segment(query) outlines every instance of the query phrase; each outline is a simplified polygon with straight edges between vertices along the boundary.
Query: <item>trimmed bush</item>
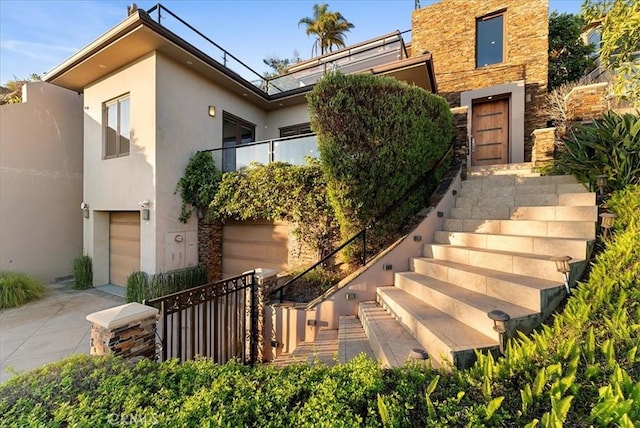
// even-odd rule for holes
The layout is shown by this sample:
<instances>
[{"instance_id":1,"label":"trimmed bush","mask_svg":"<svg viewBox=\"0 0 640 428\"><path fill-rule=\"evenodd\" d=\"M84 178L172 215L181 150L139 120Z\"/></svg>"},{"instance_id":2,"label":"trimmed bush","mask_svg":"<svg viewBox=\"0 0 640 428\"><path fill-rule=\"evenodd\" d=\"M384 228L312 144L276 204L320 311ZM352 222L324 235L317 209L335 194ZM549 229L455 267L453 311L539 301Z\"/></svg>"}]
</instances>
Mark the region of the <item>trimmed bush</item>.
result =
<instances>
[{"instance_id":1,"label":"trimmed bush","mask_svg":"<svg viewBox=\"0 0 640 428\"><path fill-rule=\"evenodd\" d=\"M608 189L612 191L621 190L630 184L636 184L640 182L640 116L629 114L620 115L614 112L606 112L602 120L595 120L592 124L579 126L570 133L570 138L564 139L564 144L559 147L555 167L558 172L574 174L582 183L596 183L596 175L606 175L608 179Z\"/></svg>"},{"instance_id":2,"label":"trimmed bush","mask_svg":"<svg viewBox=\"0 0 640 428\"><path fill-rule=\"evenodd\" d=\"M146 299L151 299L202 285L207 283L207 272L205 267L199 265L152 275L150 276L143 271L133 272L127 279L127 283L126 298L127 302L141 302Z\"/></svg>"},{"instance_id":3,"label":"trimmed bush","mask_svg":"<svg viewBox=\"0 0 640 428\"><path fill-rule=\"evenodd\" d=\"M321 163L327 184L329 199L338 220L343 240L347 239L370 224L376 217L382 214L443 156L453 139L453 122L449 107L445 100L414 86L409 86L392 78L361 74L347 76L337 73L330 73L317 83L308 96L312 128L317 134ZM403 213L376 230L382 237L391 229L402 224L424 204L426 189L409 200L406 206L398 210ZM438 182L433 178L433 187Z\"/></svg>"},{"instance_id":4,"label":"trimmed bush","mask_svg":"<svg viewBox=\"0 0 640 428\"><path fill-rule=\"evenodd\" d=\"M198 152L190 159L185 171L184 176L179 179L177 186L176 193L180 193L183 201L179 220L185 224L191 216L193 207L202 211L205 211L216 193L222 174L217 168L210 152Z\"/></svg>"},{"instance_id":5,"label":"trimmed bush","mask_svg":"<svg viewBox=\"0 0 640 428\"><path fill-rule=\"evenodd\" d=\"M86 254L75 259L74 262L73 274L74 280L74 289L90 289L93 285L92 258Z\"/></svg>"},{"instance_id":6,"label":"trimmed bush","mask_svg":"<svg viewBox=\"0 0 640 428\"><path fill-rule=\"evenodd\" d=\"M0 309L2 309L20 306L28 302L39 298L43 295L45 288L41 282L30 276L25 274L5 271L0 271Z\"/></svg>"}]
</instances>

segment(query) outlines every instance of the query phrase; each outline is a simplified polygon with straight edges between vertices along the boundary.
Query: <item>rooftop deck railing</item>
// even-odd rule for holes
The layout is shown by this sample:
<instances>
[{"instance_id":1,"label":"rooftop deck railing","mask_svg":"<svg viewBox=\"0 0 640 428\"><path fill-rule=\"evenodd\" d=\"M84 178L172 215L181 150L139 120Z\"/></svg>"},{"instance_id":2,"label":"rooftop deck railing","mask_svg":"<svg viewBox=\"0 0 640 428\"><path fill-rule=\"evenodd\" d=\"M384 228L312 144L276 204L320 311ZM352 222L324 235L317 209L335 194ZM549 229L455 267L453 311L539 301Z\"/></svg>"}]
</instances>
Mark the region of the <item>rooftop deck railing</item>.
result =
<instances>
[{"instance_id":1,"label":"rooftop deck railing","mask_svg":"<svg viewBox=\"0 0 640 428\"><path fill-rule=\"evenodd\" d=\"M238 145L231 145L219 148L204 150L212 153L216 166L224 172L236 171L247 166L253 162L264 164L275 162L285 162L294 165L305 165L307 157L315 158L319 157L317 148L316 133L305 134L261 141Z\"/></svg>"}]
</instances>

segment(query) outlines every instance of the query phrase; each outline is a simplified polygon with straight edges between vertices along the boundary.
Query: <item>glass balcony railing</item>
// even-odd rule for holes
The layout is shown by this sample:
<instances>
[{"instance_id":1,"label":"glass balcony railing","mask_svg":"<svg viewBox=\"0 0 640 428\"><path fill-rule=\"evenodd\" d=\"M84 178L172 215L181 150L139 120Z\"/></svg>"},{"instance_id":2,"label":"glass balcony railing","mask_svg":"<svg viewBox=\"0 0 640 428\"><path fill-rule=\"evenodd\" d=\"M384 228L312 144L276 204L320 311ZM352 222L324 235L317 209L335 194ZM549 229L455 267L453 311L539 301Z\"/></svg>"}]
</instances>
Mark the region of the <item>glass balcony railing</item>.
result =
<instances>
[{"instance_id":1,"label":"glass balcony railing","mask_svg":"<svg viewBox=\"0 0 640 428\"><path fill-rule=\"evenodd\" d=\"M285 162L294 165L306 165L306 157L317 158L318 156L317 143L315 134L304 134L295 136L231 146L226 146L219 148L207 150L212 153L217 166L224 172L235 171L247 167L251 162L266 164L273 162Z\"/></svg>"}]
</instances>

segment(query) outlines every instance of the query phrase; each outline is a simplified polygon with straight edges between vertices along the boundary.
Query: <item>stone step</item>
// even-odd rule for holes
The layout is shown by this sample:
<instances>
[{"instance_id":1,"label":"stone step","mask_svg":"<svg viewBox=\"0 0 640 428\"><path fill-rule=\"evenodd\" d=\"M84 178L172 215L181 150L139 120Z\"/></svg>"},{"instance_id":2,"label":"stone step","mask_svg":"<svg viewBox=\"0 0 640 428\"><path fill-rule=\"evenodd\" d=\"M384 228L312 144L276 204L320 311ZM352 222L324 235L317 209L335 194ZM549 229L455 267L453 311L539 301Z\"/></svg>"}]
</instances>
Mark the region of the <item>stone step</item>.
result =
<instances>
[{"instance_id":1,"label":"stone step","mask_svg":"<svg viewBox=\"0 0 640 428\"><path fill-rule=\"evenodd\" d=\"M475 349L482 350L494 350L498 348L498 342L495 338L489 337L447 314L429 305L398 287L389 286L377 288L377 301L402 324L429 354L429 358L435 363L445 367L451 363L459 368L470 367L475 360Z\"/></svg>"},{"instance_id":2,"label":"stone step","mask_svg":"<svg viewBox=\"0 0 640 428\"><path fill-rule=\"evenodd\" d=\"M512 207L495 204L495 205L482 207L476 206L460 208L451 208L450 215L451 219L500 220L534 220L577 221L597 221L598 210L597 206L518 206Z\"/></svg>"},{"instance_id":3,"label":"stone step","mask_svg":"<svg viewBox=\"0 0 640 428\"><path fill-rule=\"evenodd\" d=\"M518 330L528 333L541 322L539 311L523 307L502 299L494 297L414 272L396 273L395 283L396 287L419 299L438 310L447 314L489 337L494 338L497 342L499 335L493 330L494 322L486 315L493 310L501 310L510 315L511 319L508 323L508 330L511 336Z\"/></svg>"},{"instance_id":4,"label":"stone step","mask_svg":"<svg viewBox=\"0 0 640 428\"><path fill-rule=\"evenodd\" d=\"M383 367L401 367L410 357L413 349L423 349L421 344L388 312L382 307L375 302L371 301L359 302L358 313L359 319L369 341L370 346L375 356Z\"/></svg>"},{"instance_id":5,"label":"stone step","mask_svg":"<svg viewBox=\"0 0 640 428\"><path fill-rule=\"evenodd\" d=\"M364 353L368 357L373 359L375 356L363 327L357 316L353 315L341 316L339 320L338 339L338 361L344 364L360 354Z\"/></svg>"},{"instance_id":6,"label":"stone step","mask_svg":"<svg viewBox=\"0 0 640 428\"><path fill-rule=\"evenodd\" d=\"M538 174L535 169L533 163L527 162L529 163L517 163L494 165L477 166L467 167L467 174L469 177L499 175L515 175Z\"/></svg>"},{"instance_id":7,"label":"stone step","mask_svg":"<svg viewBox=\"0 0 640 428\"><path fill-rule=\"evenodd\" d=\"M472 219L446 219L444 222L444 230L454 232L467 232L490 233L510 235L558 237L594 239L597 224L593 221L560 221L538 220L494 220Z\"/></svg>"},{"instance_id":8,"label":"stone step","mask_svg":"<svg viewBox=\"0 0 640 428\"><path fill-rule=\"evenodd\" d=\"M434 235L434 242L440 244L448 244L459 246L519 252L545 255L554 254L570 255L572 258L581 259L586 257L588 250L589 240L577 238L540 237L532 236L493 234L469 232L436 231Z\"/></svg>"},{"instance_id":9,"label":"stone step","mask_svg":"<svg viewBox=\"0 0 640 428\"><path fill-rule=\"evenodd\" d=\"M537 184L530 182L527 184L512 184L512 177L507 176L503 177L491 177L491 179L481 179L463 181L460 192L460 196L485 196L489 197L500 196L511 196L529 194L553 194L576 193L589 193L587 189L581 184L577 183L565 183Z\"/></svg>"},{"instance_id":10,"label":"stone step","mask_svg":"<svg viewBox=\"0 0 640 428\"><path fill-rule=\"evenodd\" d=\"M513 207L520 206L593 206L596 202L596 194L592 192L588 193L570 193L558 194L552 193L530 194L502 195L489 198L475 195L469 196L460 196L456 198L455 205L458 208L463 208L476 206L481 207L488 207L498 205Z\"/></svg>"},{"instance_id":11,"label":"stone step","mask_svg":"<svg viewBox=\"0 0 640 428\"><path fill-rule=\"evenodd\" d=\"M565 290L562 282L548 280L499 271L441 260L430 258L420 257L410 259L410 267L412 271L430 277L489 296L504 300L508 300L517 305L538 312L565 296Z\"/></svg>"},{"instance_id":12,"label":"stone step","mask_svg":"<svg viewBox=\"0 0 640 428\"><path fill-rule=\"evenodd\" d=\"M468 247L439 244L425 244L423 254L426 257L479 267L490 267L494 270L539 278L559 282L564 282L563 275L556 270L555 263L549 259L553 256L560 256L565 254L557 254L543 255ZM580 259L570 261L570 266L578 268L578 264L585 261Z\"/></svg>"}]
</instances>

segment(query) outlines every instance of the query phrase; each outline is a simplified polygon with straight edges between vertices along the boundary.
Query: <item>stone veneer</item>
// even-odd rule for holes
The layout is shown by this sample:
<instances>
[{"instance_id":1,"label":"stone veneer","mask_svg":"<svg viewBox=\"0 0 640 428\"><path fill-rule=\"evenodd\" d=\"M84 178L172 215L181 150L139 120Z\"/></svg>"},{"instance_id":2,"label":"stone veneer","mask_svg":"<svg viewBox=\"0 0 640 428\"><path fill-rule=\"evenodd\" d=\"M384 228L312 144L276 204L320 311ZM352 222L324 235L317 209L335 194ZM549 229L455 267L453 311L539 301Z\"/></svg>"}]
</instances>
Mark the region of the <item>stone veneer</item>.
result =
<instances>
[{"instance_id":1,"label":"stone veneer","mask_svg":"<svg viewBox=\"0 0 640 428\"><path fill-rule=\"evenodd\" d=\"M553 163L555 151L556 128L549 128L537 129L532 133L533 141L532 163L534 164L534 167L540 167Z\"/></svg>"},{"instance_id":2,"label":"stone veneer","mask_svg":"<svg viewBox=\"0 0 640 428\"><path fill-rule=\"evenodd\" d=\"M222 279L222 234L223 226L221 222L217 221L207 221L206 217L198 221L198 253L199 263L207 268L208 282L214 282Z\"/></svg>"},{"instance_id":3,"label":"stone veneer","mask_svg":"<svg viewBox=\"0 0 640 428\"><path fill-rule=\"evenodd\" d=\"M130 303L87 315L86 318L91 324L90 355L105 355L112 354L129 359L144 357L154 359L156 349L156 322L158 314L158 309L136 303Z\"/></svg>"},{"instance_id":4,"label":"stone veneer","mask_svg":"<svg viewBox=\"0 0 640 428\"><path fill-rule=\"evenodd\" d=\"M545 101L548 73L548 0L442 0L437 3L414 11L412 18L412 56L428 51L433 55L438 91L453 107L459 106L461 92L485 88L521 80L525 80L525 161L530 160L532 148L531 134L535 129L545 127L547 119L540 109ZM475 58L476 18L505 9L504 47L505 51L504 62L476 69Z\"/></svg>"},{"instance_id":5,"label":"stone veneer","mask_svg":"<svg viewBox=\"0 0 640 428\"><path fill-rule=\"evenodd\" d=\"M596 119L601 119L605 111L609 110L611 106L607 97L608 89L608 83L597 83L592 85L579 86L571 90L565 97L567 122L568 127L590 122Z\"/></svg>"}]
</instances>

